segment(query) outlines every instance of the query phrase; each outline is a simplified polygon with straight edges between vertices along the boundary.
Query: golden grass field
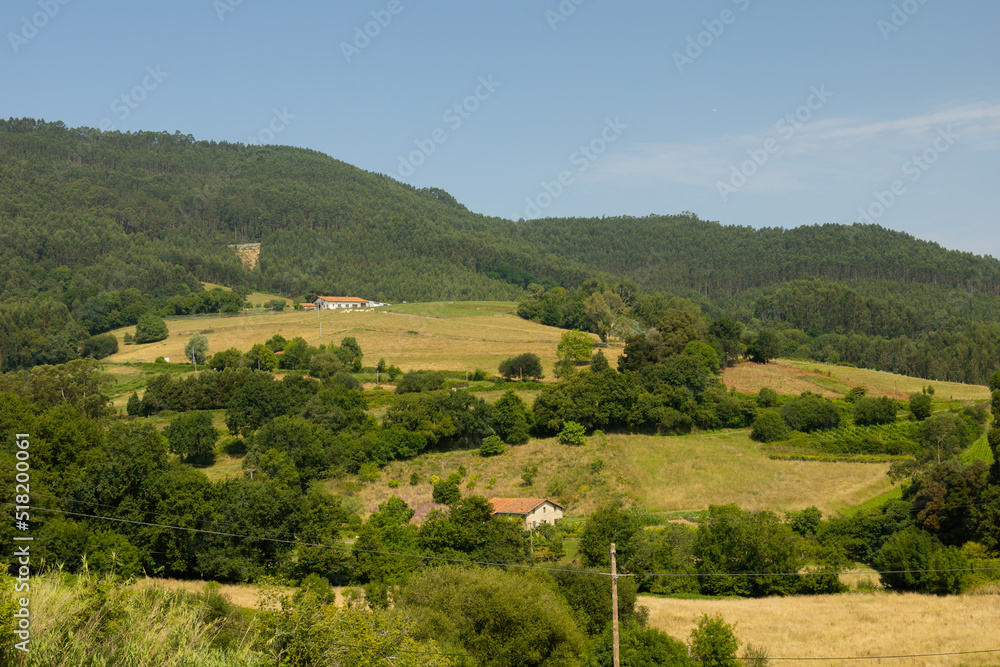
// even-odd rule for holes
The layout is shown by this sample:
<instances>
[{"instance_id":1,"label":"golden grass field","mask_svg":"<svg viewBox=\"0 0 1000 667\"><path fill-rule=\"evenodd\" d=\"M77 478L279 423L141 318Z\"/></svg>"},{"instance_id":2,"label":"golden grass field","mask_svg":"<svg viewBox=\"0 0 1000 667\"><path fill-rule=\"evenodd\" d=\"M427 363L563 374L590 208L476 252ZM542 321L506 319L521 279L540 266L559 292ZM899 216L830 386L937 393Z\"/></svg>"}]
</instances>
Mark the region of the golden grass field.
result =
<instances>
[{"instance_id":1,"label":"golden grass field","mask_svg":"<svg viewBox=\"0 0 1000 667\"><path fill-rule=\"evenodd\" d=\"M775 660L772 664L806 664L827 667L846 665L939 666L1000 664L1000 652L951 656L880 660L870 656L906 655L1000 649L1000 636L996 631L1000 610L1000 595L990 594L971 594L944 597L883 592L782 598L690 600L641 596L638 603L650 608L650 625L684 641L702 614L721 614L727 622L736 623L736 633L741 642L767 647L771 658L801 658L809 661ZM825 657L858 658L854 660L820 660Z\"/></svg>"},{"instance_id":2,"label":"golden grass field","mask_svg":"<svg viewBox=\"0 0 1000 667\"><path fill-rule=\"evenodd\" d=\"M501 456L482 458L476 450L426 454L412 460L392 462L381 471L380 478L357 489L355 481L331 480L326 483L331 491L356 498L365 516L394 494L423 514L432 506L430 477L434 474L443 479L463 465L467 473L461 484L464 493L495 497L554 497L567 506L570 516L586 515L600 504L619 498L656 512L705 509L710 504L736 503L745 510L771 509L784 512L814 505L827 514L858 504L893 488L886 475L888 464L834 463L771 460L744 430L671 437L636 435L614 435L589 437L587 443L579 447L561 445L553 438L511 447ZM528 464L538 464L538 473L531 488L522 486L521 469ZM595 474L589 470L590 461L600 458L604 468ZM414 487L408 481L415 471L421 479ZM390 488L389 480L399 481L399 487ZM467 485L478 475L471 490ZM492 489L485 488L493 478ZM560 481L564 488L557 492Z\"/></svg>"},{"instance_id":3,"label":"golden grass field","mask_svg":"<svg viewBox=\"0 0 1000 667\"><path fill-rule=\"evenodd\" d=\"M863 386L874 396L897 396L901 400L907 400L911 394L918 393L927 385L935 387L935 398L942 400L989 400L990 392L986 386L946 382L936 382L878 371L861 369L809 361L789 360L777 360L768 364L742 363L723 371L723 383L743 393L756 393L766 385L781 394L796 395L806 391L811 391L830 398L843 397L852 387Z\"/></svg>"},{"instance_id":4,"label":"golden grass field","mask_svg":"<svg viewBox=\"0 0 1000 667\"><path fill-rule=\"evenodd\" d=\"M154 361L158 357L165 357L176 363L184 358L183 347L194 333L205 333L209 340L209 354L232 347L245 351L278 333L288 339L300 336L312 345L338 344L343 337L354 336L364 351L366 364L373 365L381 357L403 369L472 370L479 368L494 374L502 359L525 352L538 354L549 378L556 359L556 348L563 330L524 320L514 314L515 304L494 302L464 302L460 304L411 304L357 312L343 311L289 311L225 317L208 317L168 319L169 338L159 342L143 345L121 345L118 353L108 358L110 362ZM620 353L621 348L612 346L604 354L613 362ZM125 332L134 333L134 326L112 332L121 339ZM320 322L323 328L322 339L319 330Z\"/></svg>"}]
</instances>

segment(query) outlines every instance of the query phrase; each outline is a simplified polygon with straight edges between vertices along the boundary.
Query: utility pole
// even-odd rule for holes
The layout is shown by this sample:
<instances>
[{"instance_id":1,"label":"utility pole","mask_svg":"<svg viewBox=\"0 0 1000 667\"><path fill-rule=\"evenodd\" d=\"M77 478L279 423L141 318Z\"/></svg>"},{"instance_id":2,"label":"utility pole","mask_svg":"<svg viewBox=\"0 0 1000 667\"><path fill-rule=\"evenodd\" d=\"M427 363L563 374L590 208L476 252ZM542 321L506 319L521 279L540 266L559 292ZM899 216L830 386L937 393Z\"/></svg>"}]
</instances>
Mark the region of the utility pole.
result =
<instances>
[{"instance_id":1,"label":"utility pole","mask_svg":"<svg viewBox=\"0 0 1000 667\"><path fill-rule=\"evenodd\" d=\"M611 543L610 548L611 570L612 592L613 652L613 663L614 667L621 667L620 662L619 631L618 608L617 585L616 556L615 544Z\"/></svg>"}]
</instances>

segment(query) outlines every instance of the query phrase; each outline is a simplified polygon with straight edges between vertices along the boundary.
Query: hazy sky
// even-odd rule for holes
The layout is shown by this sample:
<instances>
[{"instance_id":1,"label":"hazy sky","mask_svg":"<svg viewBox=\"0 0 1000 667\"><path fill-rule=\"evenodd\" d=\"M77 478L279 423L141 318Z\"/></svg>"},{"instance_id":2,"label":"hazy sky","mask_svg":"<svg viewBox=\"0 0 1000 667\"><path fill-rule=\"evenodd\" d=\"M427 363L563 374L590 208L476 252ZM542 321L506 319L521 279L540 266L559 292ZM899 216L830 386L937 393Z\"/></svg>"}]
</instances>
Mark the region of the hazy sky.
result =
<instances>
[{"instance_id":1,"label":"hazy sky","mask_svg":"<svg viewBox=\"0 0 1000 667\"><path fill-rule=\"evenodd\" d=\"M501 0L371 0L351 2L232 0L177 0L167 3L66 0L5 0L0 11L0 115L61 120L68 125L188 133L200 138L310 147L370 171L386 173L417 186L441 186L474 211L506 217L641 215L693 211L706 220L758 227L869 220L953 248L1000 257L998 160L1000 153L1000 3L995 0L707 0Z\"/></svg>"}]
</instances>

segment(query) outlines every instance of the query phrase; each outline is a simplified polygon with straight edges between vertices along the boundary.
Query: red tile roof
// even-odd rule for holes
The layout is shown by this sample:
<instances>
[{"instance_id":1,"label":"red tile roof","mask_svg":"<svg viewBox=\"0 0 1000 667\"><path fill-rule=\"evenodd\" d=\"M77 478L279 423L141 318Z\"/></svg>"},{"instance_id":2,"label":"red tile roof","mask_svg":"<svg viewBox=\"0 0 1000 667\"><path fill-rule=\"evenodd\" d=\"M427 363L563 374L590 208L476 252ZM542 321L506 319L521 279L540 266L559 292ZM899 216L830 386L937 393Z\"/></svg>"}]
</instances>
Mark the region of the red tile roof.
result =
<instances>
[{"instance_id":1,"label":"red tile roof","mask_svg":"<svg viewBox=\"0 0 1000 667\"><path fill-rule=\"evenodd\" d=\"M544 498L527 499L519 498L493 498L489 501L494 509L494 514L498 513L505 514L528 514L544 503L548 502L557 507L563 510L562 506Z\"/></svg>"},{"instance_id":2,"label":"red tile roof","mask_svg":"<svg viewBox=\"0 0 1000 667\"><path fill-rule=\"evenodd\" d=\"M320 296L316 297L325 301L339 303L368 303L369 300L358 297Z\"/></svg>"}]
</instances>

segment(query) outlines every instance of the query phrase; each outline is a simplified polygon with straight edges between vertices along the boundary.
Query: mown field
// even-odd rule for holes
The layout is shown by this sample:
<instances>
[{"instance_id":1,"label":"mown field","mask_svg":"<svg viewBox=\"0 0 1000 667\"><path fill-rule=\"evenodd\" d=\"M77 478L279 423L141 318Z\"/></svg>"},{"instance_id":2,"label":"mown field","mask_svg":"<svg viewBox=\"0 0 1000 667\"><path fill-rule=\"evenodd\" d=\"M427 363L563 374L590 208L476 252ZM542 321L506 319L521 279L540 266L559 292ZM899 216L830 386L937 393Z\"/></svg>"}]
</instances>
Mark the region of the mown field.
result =
<instances>
[{"instance_id":1,"label":"mown field","mask_svg":"<svg viewBox=\"0 0 1000 667\"><path fill-rule=\"evenodd\" d=\"M162 356L175 362L184 359L183 348L192 334L203 333L209 338L209 354L232 347L245 351L278 333L288 339L300 336L312 345L338 344L343 337L354 336L364 351L366 365L373 365L380 357L404 370L416 369L473 371L478 368L494 374L502 359L525 352L534 352L542 359L546 375L551 379L558 341L564 331L521 319L514 314L515 304L496 302L462 302L458 303L406 304L359 312L343 311L305 311L261 312L229 317L206 316L167 319L170 337L160 342L143 345L121 345L118 353L108 358L110 362L151 362ZM622 349L613 346L604 352L613 363ZM134 333L134 326L113 331L120 341L126 332Z\"/></svg>"},{"instance_id":2,"label":"mown field","mask_svg":"<svg viewBox=\"0 0 1000 667\"><path fill-rule=\"evenodd\" d=\"M756 393L765 385L782 394L796 395L808 390L832 399L842 397L855 386L863 386L868 389L869 395L894 397L906 401L911 394L918 393L926 386L934 386L936 398L942 400L981 401L990 399L989 389L985 386L946 382L936 382L883 372L809 361L789 360L777 360L768 364L742 363L723 371L723 383L743 393Z\"/></svg>"},{"instance_id":3,"label":"mown field","mask_svg":"<svg viewBox=\"0 0 1000 667\"><path fill-rule=\"evenodd\" d=\"M1000 596L995 589L982 589L981 593L942 597L928 595L881 592L755 599L705 599L689 600L641 596L638 603L650 607L650 625L679 638L687 638L701 614L721 614L727 622L736 624L736 633L741 641L767 647L775 665L805 664L832 667L847 665L943 666L1000 664L1000 652L900 659L878 660L873 657L975 651L997 651L1000 646L995 630L1000 611ZM856 658L851 660L822 658Z\"/></svg>"}]
</instances>

